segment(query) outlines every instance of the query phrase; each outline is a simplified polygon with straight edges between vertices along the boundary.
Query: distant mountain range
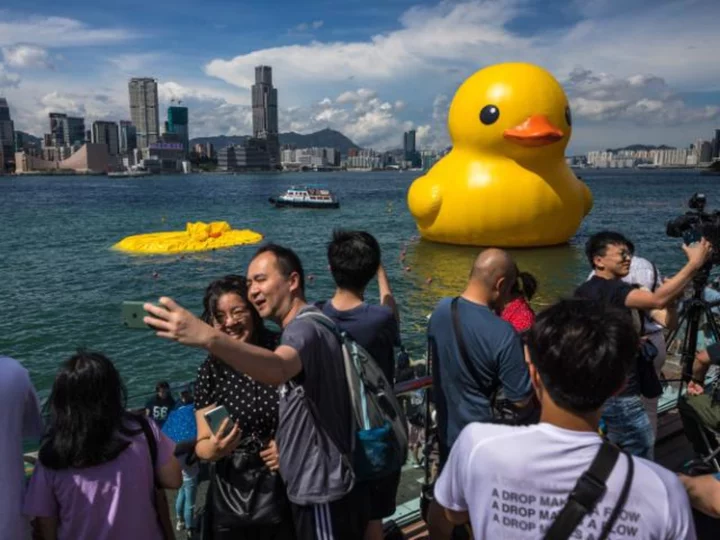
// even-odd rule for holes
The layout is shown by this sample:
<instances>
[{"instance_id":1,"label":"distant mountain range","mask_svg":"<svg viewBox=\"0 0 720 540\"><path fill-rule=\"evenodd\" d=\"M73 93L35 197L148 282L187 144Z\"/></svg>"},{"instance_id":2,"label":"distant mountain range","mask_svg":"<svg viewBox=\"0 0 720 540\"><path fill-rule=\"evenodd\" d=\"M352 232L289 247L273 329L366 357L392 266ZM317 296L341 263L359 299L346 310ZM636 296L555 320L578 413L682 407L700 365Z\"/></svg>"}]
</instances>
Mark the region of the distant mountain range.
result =
<instances>
[{"instance_id":1,"label":"distant mountain range","mask_svg":"<svg viewBox=\"0 0 720 540\"><path fill-rule=\"evenodd\" d=\"M357 149L359 148L355 143L340 132L330 129L325 129L311 134L300 134L295 132L281 133L279 136L279 141L281 145L293 145L299 148L320 147L328 147L338 149L342 154L346 154L351 149ZM211 143L215 149L220 149L232 145L236 145L244 143L250 136L222 136L202 137L194 138L190 141L191 145Z\"/></svg>"},{"instance_id":2,"label":"distant mountain range","mask_svg":"<svg viewBox=\"0 0 720 540\"><path fill-rule=\"evenodd\" d=\"M31 143L35 144L39 144L38 145L42 143L42 139L31 134L21 131L15 131L20 134L21 134L22 137L26 139Z\"/></svg>"},{"instance_id":3,"label":"distant mountain range","mask_svg":"<svg viewBox=\"0 0 720 540\"><path fill-rule=\"evenodd\" d=\"M612 152L616 152L625 150L632 151L643 151L654 150L671 149L676 148L671 146L663 145L658 146L648 145L637 144L631 145L621 148L613 149L608 149L605 151Z\"/></svg>"}]
</instances>

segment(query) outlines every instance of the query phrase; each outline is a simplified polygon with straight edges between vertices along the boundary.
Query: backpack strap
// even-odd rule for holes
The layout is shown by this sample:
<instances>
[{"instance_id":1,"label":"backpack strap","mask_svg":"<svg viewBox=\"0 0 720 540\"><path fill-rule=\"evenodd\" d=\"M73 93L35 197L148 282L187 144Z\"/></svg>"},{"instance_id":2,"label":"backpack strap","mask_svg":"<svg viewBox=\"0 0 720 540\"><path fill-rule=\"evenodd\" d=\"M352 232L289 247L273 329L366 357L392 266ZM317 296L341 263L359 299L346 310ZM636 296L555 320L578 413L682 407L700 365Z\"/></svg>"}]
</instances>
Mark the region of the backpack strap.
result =
<instances>
[{"instance_id":1,"label":"backpack strap","mask_svg":"<svg viewBox=\"0 0 720 540\"><path fill-rule=\"evenodd\" d=\"M344 352L344 341L343 336L334 321L318 310L309 310L301 313L295 317L296 321L305 319L316 322L329 331L337 338L343 358L347 386L350 400L351 418L350 420L354 430L365 424L365 415L363 413L363 406L365 398L362 380L357 381L354 379L359 379L351 358ZM351 437L351 446L354 451L355 437ZM359 387L359 394L356 389Z\"/></svg>"},{"instance_id":2,"label":"backpack strap","mask_svg":"<svg viewBox=\"0 0 720 540\"><path fill-rule=\"evenodd\" d=\"M653 268L653 279L651 288L651 292L655 292L657 288L658 272L657 266L653 263L651 263Z\"/></svg>"},{"instance_id":3,"label":"backpack strap","mask_svg":"<svg viewBox=\"0 0 720 540\"><path fill-rule=\"evenodd\" d=\"M471 361L469 355L462 333L457 304L460 297L454 297L451 303L451 312L454 334L460 354L461 359L466 368L470 373L475 382L479 385L481 391L490 401L494 390L494 384L488 385L485 380Z\"/></svg>"},{"instance_id":4,"label":"backpack strap","mask_svg":"<svg viewBox=\"0 0 720 540\"><path fill-rule=\"evenodd\" d=\"M589 468L578 480L566 503L546 532L544 540L563 540L569 538L585 516L593 511L598 502L604 495L607 489L606 483L620 455L618 448L604 441ZM634 473L634 464L632 458L626 454L628 461L628 472L621 493L610 517L604 526L598 540L607 538L627 500Z\"/></svg>"}]
</instances>

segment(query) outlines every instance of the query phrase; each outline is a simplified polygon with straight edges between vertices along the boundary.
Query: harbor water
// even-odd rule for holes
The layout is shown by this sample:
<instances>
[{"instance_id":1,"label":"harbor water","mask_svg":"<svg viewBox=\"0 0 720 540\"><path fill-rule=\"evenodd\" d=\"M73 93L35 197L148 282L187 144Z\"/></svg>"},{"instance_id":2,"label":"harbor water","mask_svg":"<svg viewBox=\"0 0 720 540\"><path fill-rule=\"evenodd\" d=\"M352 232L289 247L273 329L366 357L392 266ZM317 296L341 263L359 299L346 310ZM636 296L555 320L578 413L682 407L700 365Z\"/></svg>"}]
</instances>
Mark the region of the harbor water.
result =
<instances>
[{"instance_id":1,"label":"harbor water","mask_svg":"<svg viewBox=\"0 0 720 540\"><path fill-rule=\"evenodd\" d=\"M192 379L204 353L155 338L150 331L125 329L121 324L121 301L153 299L168 294L199 315L204 287L212 280L228 273L244 273L256 245L181 256L133 256L110 249L125 236L155 231L184 230L186 222L227 220L235 228L250 228L263 234L266 240L290 246L298 252L305 266L308 300L323 300L334 292L327 265L325 248L334 227L366 229L377 237L383 249L383 259L401 309L403 339L414 357L423 356L426 318L439 298L460 293L478 249L434 244L420 241L405 202L407 189L418 173L398 172L356 173L349 172L240 175L189 175L125 178L68 176L50 177L0 177L0 312L0 353L19 359L30 371L34 383L43 396L49 390L58 364L80 346L103 351L118 365L132 395L152 390L157 379L179 381ZM520 267L537 276L541 288L534 302L539 308L572 291L589 273L582 247L589 233L605 228L622 231L635 242L638 254L654 260L664 274L676 271L685 259L678 240L665 236L665 222L686 211L687 200L696 190L707 194L709 211L720 205L719 179L689 170L581 170L580 174L594 192L595 207L571 242L566 246L512 251ZM340 210L275 209L268 202L268 197L279 194L292 184L326 184L341 200ZM372 302L378 298L374 283L367 297ZM512 199L498 204L513 205Z\"/></svg>"}]
</instances>

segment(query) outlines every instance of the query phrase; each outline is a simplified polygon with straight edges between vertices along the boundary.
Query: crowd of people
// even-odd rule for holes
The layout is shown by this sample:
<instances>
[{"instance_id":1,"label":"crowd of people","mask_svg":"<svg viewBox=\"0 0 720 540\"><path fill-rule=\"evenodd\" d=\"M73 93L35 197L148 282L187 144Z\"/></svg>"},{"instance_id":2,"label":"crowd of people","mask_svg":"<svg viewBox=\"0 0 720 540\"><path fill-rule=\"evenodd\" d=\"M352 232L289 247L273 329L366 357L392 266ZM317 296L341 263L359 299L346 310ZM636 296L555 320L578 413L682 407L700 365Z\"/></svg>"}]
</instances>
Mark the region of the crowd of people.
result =
<instances>
[{"instance_id":1,"label":"crowd of people","mask_svg":"<svg viewBox=\"0 0 720 540\"><path fill-rule=\"evenodd\" d=\"M378 477L363 477L357 466L358 426L352 421L354 401L345 366L346 334L378 364L388 384L430 372L439 461L427 517L430 538L569 538L666 538L696 538L691 506L720 518L720 476L678 476L653 462L662 369L666 357L663 332L677 323L676 302L713 250L706 240L684 247L689 262L673 277L665 280L651 261L635 256L635 245L621 234L605 231L592 236L585 247L592 273L570 299L561 300L536 315L529 303L539 287L535 277L519 269L507 251L484 249L475 260L465 289L457 297L441 299L427 322L428 363L412 366L400 340L400 316L375 237L366 232L337 230L327 246L328 265L336 287L332 298L311 304L306 300L304 267L294 250L275 244L264 245L252 256L245 275L231 274L212 282L205 291L200 318L166 296L145 305L146 322L161 337L205 351L191 397L184 394L176 405L163 381L141 415L127 411L125 388L112 362L101 353L81 350L60 366L47 403L48 425L43 427L39 404L26 370L14 360L0 357L0 408L7 435L0 443L3 512L0 518L0 539L24 540L31 530L41 540L169 539L172 534L164 490L177 490L175 527L190 538L254 540L379 540L385 536L383 520L394 514L401 473L399 466ZM720 344L700 352L682 409L708 417L708 428L720 423L720 410L703 384L710 364L720 364ZM160 429L176 406L194 410L198 436L188 444L175 445ZM417 464L422 461L427 393L406 399L411 451ZM37 462L24 496L21 462L23 437L41 438ZM209 486L204 508L195 508L199 463L209 463ZM376 279L380 302L366 302L366 289ZM217 426L211 420L220 409L227 415ZM701 453L704 437L692 438Z\"/></svg>"}]
</instances>

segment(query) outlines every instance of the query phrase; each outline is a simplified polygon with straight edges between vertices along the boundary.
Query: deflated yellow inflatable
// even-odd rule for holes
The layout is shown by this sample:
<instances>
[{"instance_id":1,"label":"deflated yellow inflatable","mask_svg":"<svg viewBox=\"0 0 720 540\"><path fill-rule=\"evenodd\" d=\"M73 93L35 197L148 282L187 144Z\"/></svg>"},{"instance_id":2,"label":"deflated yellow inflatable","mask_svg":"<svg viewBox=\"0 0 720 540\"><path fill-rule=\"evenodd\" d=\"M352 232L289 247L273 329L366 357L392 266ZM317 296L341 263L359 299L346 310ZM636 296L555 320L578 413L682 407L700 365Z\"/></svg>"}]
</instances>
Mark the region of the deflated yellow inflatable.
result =
<instances>
[{"instance_id":1,"label":"deflated yellow inflatable","mask_svg":"<svg viewBox=\"0 0 720 540\"><path fill-rule=\"evenodd\" d=\"M113 246L113 248L126 252L152 254L170 254L182 252L197 252L248 244L257 244L264 238L261 234L247 229L243 230L233 230L228 222L221 221L208 223L201 222L187 223L186 231L160 232L129 236Z\"/></svg>"},{"instance_id":2,"label":"deflated yellow inflatable","mask_svg":"<svg viewBox=\"0 0 720 540\"><path fill-rule=\"evenodd\" d=\"M583 218L592 209L592 196L587 186L577 179L564 160L564 152L570 138L572 121L568 100L561 86L550 73L534 65L523 63L505 63L484 68L467 79L458 90L450 107L448 125L454 148L424 176L414 181L408 192L408 205L423 238L441 243L509 247L548 246L567 242L575 233Z\"/></svg>"}]
</instances>

